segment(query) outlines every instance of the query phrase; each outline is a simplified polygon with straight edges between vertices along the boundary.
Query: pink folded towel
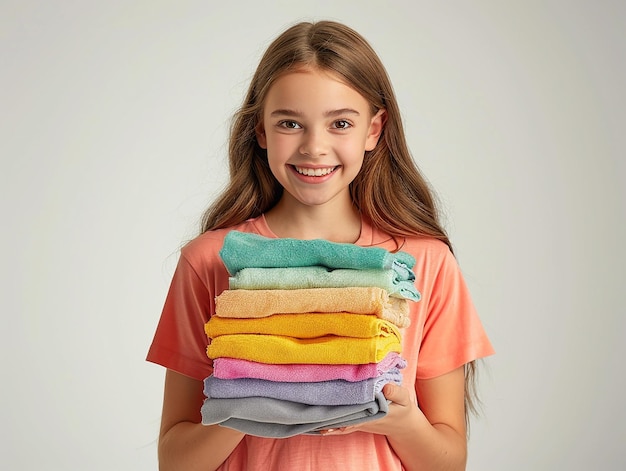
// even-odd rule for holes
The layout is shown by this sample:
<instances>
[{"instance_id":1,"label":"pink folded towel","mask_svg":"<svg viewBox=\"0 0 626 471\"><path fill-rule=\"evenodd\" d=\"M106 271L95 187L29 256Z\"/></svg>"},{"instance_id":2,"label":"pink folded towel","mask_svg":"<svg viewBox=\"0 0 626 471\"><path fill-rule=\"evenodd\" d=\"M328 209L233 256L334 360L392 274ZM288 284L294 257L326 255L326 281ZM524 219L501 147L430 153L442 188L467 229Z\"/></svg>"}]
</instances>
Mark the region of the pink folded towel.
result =
<instances>
[{"instance_id":1,"label":"pink folded towel","mask_svg":"<svg viewBox=\"0 0 626 471\"><path fill-rule=\"evenodd\" d=\"M392 297L383 289L376 287L347 287L345 288L319 288L284 290L226 290L216 297L216 308L215 315L221 317L248 318L258 318L278 314L312 313L316 312L333 313L343 312L359 314L373 314L380 318L391 322L402 329L410 324L409 311L409 301L405 299Z\"/></svg>"},{"instance_id":2,"label":"pink folded towel","mask_svg":"<svg viewBox=\"0 0 626 471\"><path fill-rule=\"evenodd\" d=\"M272 381L289 382L316 382L340 379L353 382L360 381L381 375L393 368L402 369L406 367L406 361L396 352L390 352L380 362L357 365L347 364L326 365L310 364L269 364L240 359L224 357L213 359L213 374L216 378L227 379L254 378Z\"/></svg>"}]
</instances>

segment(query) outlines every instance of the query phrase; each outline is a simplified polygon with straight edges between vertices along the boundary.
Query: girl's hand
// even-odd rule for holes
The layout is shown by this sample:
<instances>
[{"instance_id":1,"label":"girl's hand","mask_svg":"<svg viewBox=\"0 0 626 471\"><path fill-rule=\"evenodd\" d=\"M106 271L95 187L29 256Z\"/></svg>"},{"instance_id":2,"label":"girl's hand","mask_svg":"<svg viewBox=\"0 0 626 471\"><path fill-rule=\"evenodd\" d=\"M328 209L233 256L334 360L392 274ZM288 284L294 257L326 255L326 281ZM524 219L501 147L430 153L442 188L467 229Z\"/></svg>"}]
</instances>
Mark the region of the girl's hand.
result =
<instances>
[{"instance_id":1,"label":"girl's hand","mask_svg":"<svg viewBox=\"0 0 626 471\"><path fill-rule=\"evenodd\" d=\"M388 383L383 389L384 396L391 401L388 413L380 419L349 427L322 432L327 435L346 434L359 431L386 435L387 440L398 456L407 471L420 469L439 470L458 470L465 469L467 446L465 426L464 395L464 367L462 366L446 374L433 378L416 381L414 390ZM420 398L420 407L417 406L416 396Z\"/></svg>"},{"instance_id":2,"label":"girl's hand","mask_svg":"<svg viewBox=\"0 0 626 471\"><path fill-rule=\"evenodd\" d=\"M419 421L415 419L423 414L419 409L415 398L407 388L394 384L389 383L384 386L382 391L387 400L391 401L388 412L385 416L379 419L352 426L326 430L320 433L324 435L335 435L346 434L358 431L387 435L398 433L405 433L414 428Z\"/></svg>"}]
</instances>

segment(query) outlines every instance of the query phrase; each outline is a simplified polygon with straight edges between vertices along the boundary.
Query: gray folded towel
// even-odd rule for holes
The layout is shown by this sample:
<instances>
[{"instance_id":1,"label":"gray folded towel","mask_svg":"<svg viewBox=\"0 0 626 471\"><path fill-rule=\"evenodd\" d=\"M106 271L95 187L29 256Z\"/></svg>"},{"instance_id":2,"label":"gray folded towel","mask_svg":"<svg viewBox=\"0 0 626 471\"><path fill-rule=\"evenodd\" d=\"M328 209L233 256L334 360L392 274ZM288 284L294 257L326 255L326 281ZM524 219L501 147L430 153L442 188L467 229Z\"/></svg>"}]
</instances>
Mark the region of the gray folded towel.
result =
<instances>
[{"instance_id":1,"label":"gray folded towel","mask_svg":"<svg viewBox=\"0 0 626 471\"><path fill-rule=\"evenodd\" d=\"M202 417L202 424L208 425L218 424L251 435L270 438L286 438L301 434L319 434L322 430L353 425L381 418L388 413L388 404L382 392L376 395L375 400L364 404L333 406L310 405L270 398L262 397L219 399L206 399L201 409Z\"/></svg>"}]
</instances>

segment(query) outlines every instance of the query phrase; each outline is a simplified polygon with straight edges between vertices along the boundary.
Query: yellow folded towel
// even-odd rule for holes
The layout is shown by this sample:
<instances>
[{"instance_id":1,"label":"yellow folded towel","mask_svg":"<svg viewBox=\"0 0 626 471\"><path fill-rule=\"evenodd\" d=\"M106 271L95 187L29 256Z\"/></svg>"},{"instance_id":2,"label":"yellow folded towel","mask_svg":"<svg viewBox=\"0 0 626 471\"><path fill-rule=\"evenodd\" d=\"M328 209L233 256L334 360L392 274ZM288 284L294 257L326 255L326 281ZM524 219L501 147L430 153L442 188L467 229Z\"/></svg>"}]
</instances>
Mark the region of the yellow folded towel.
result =
<instances>
[{"instance_id":1,"label":"yellow folded towel","mask_svg":"<svg viewBox=\"0 0 626 471\"><path fill-rule=\"evenodd\" d=\"M380 318L391 322L402 329L410 324L409 311L409 301L401 298L390 297L386 290L376 287L346 287L344 288L319 288L284 290L224 290L216 299L216 310L215 315L220 317L255 318L265 317L276 314L288 314L321 312L330 313L342 312L360 314L373 314Z\"/></svg>"},{"instance_id":2,"label":"yellow folded towel","mask_svg":"<svg viewBox=\"0 0 626 471\"><path fill-rule=\"evenodd\" d=\"M272 364L355 364L378 363L390 352L401 353L400 339L397 335L380 336L368 338L354 338L331 336L327 336L310 339L296 339L291 337L270 335L240 334L218 336L212 340L207 349L207 355L212 359L222 357L227 357Z\"/></svg>"},{"instance_id":3,"label":"yellow folded towel","mask_svg":"<svg viewBox=\"0 0 626 471\"><path fill-rule=\"evenodd\" d=\"M305 313L301 314L278 314L266 317L249 319L226 318L214 316L205 324L205 332L210 339L223 335L240 334L259 334L287 336L302 339L320 337L331 335L359 338L394 335L400 337L397 327L392 324L373 315L342 313Z\"/></svg>"}]
</instances>

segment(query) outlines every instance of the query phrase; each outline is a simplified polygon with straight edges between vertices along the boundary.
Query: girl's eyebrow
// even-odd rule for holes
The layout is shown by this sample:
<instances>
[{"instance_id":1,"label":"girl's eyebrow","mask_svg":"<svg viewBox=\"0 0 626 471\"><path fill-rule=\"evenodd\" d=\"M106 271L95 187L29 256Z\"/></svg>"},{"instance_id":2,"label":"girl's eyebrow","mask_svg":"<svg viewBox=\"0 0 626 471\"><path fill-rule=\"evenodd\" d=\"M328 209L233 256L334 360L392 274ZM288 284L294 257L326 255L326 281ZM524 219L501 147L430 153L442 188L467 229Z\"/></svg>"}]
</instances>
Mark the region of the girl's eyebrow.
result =
<instances>
[{"instance_id":1,"label":"girl's eyebrow","mask_svg":"<svg viewBox=\"0 0 626 471\"><path fill-rule=\"evenodd\" d=\"M330 117L344 115L353 115L360 116L360 114L357 110L350 108L342 108L335 110L331 110L324 112L324 117ZM280 116L295 117L299 118L303 116L303 113L299 111L288 109L278 109L271 112L270 116L273 117Z\"/></svg>"}]
</instances>

